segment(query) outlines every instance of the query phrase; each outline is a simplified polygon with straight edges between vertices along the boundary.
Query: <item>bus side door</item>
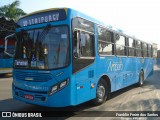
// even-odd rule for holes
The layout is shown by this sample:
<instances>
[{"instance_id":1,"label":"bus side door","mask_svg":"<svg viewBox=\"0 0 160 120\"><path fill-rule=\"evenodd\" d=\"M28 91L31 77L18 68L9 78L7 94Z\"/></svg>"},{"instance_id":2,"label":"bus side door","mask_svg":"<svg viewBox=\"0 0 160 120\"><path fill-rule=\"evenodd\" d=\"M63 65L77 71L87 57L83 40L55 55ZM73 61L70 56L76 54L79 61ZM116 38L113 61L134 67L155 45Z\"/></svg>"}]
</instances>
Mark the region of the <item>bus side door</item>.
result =
<instances>
[{"instance_id":1,"label":"bus side door","mask_svg":"<svg viewBox=\"0 0 160 120\"><path fill-rule=\"evenodd\" d=\"M74 32L74 35L77 37L74 37L73 44L74 45L73 52L73 58L74 56L73 63L73 74L75 75L76 87L76 94L77 104L87 101L91 99L91 92L92 88L91 87L93 79L94 81L95 73L95 66L94 61L95 57L94 46L94 35L87 32L82 31L78 30Z\"/></svg>"}]
</instances>

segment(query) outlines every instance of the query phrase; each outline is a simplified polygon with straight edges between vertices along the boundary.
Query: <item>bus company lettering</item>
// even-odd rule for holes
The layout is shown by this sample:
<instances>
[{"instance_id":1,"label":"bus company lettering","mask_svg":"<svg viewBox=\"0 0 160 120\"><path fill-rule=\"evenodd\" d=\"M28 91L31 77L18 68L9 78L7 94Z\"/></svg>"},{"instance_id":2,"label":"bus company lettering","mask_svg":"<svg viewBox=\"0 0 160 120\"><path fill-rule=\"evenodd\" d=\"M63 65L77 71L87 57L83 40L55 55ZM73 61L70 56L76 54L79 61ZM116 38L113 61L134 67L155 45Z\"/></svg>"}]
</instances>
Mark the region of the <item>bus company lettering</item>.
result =
<instances>
[{"instance_id":1,"label":"bus company lettering","mask_svg":"<svg viewBox=\"0 0 160 120\"><path fill-rule=\"evenodd\" d=\"M55 14L44 15L46 16L41 16L29 19L23 21L23 26L25 26L37 24L48 22L57 21L59 20L59 13L53 13Z\"/></svg>"},{"instance_id":2,"label":"bus company lettering","mask_svg":"<svg viewBox=\"0 0 160 120\"><path fill-rule=\"evenodd\" d=\"M108 68L107 72L108 71L119 71L123 70L123 65L122 61L119 62L109 61Z\"/></svg>"}]
</instances>

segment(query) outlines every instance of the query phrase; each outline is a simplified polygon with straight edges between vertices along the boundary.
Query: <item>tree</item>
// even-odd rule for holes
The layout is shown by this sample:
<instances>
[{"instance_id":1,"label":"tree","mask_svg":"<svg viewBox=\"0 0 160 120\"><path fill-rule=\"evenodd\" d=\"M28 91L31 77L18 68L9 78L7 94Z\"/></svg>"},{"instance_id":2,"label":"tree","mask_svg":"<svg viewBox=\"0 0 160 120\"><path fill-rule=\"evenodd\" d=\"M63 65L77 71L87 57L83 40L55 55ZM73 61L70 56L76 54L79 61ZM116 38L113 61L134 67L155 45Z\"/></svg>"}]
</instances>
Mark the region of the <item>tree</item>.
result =
<instances>
[{"instance_id":1,"label":"tree","mask_svg":"<svg viewBox=\"0 0 160 120\"><path fill-rule=\"evenodd\" d=\"M18 8L20 4L20 1L19 0L15 0L14 2L8 5L3 5L5 6L0 7L0 16L3 16L9 19L12 19L16 20L20 17L26 14L22 9Z\"/></svg>"}]
</instances>

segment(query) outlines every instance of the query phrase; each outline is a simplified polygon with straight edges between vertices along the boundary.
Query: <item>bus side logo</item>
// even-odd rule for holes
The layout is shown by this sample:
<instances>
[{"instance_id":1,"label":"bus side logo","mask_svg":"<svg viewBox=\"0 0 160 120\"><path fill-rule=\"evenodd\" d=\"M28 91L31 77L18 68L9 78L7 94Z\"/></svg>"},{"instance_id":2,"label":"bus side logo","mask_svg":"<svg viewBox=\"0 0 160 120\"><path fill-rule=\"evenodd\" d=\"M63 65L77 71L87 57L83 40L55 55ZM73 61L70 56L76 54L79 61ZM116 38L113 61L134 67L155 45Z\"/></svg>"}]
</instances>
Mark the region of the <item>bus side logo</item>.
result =
<instances>
[{"instance_id":1,"label":"bus side logo","mask_svg":"<svg viewBox=\"0 0 160 120\"><path fill-rule=\"evenodd\" d=\"M111 60L110 62L109 60L108 69L107 71L119 71L123 70L123 65L122 61L118 62L115 62Z\"/></svg>"}]
</instances>

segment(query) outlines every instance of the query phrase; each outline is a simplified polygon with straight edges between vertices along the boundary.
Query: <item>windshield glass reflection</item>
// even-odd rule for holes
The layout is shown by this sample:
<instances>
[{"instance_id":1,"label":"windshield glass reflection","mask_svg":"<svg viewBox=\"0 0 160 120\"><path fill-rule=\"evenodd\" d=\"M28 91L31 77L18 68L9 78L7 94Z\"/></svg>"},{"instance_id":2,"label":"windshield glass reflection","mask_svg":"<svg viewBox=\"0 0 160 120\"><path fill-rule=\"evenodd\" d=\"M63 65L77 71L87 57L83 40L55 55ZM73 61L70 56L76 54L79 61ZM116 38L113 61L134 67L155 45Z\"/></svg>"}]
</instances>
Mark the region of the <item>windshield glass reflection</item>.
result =
<instances>
[{"instance_id":1,"label":"windshield glass reflection","mask_svg":"<svg viewBox=\"0 0 160 120\"><path fill-rule=\"evenodd\" d=\"M27 31L23 31L17 34L18 40L16 48L16 52L15 56L14 65L15 68L37 69L54 69L64 67L68 65L69 63L69 43L68 28L67 26L51 27L47 26L46 28L40 29L36 29Z\"/></svg>"}]
</instances>

